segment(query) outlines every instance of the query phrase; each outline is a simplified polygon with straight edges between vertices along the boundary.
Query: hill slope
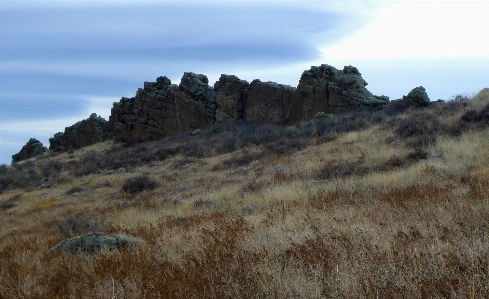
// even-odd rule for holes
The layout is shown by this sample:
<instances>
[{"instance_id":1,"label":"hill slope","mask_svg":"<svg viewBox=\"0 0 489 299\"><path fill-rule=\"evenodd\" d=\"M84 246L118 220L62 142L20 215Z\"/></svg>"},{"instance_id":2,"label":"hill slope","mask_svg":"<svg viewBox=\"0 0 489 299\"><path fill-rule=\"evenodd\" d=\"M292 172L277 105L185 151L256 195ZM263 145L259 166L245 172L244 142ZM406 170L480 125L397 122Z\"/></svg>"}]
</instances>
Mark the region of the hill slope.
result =
<instances>
[{"instance_id":1,"label":"hill slope","mask_svg":"<svg viewBox=\"0 0 489 299\"><path fill-rule=\"evenodd\" d=\"M292 126L251 124L246 122L231 122L157 141L138 144L107 142L60 154L51 152L0 170L0 297L13 298L74 298L227 298L422 297L489 297L489 259L489 148L489 93L486 89L470 100L462 98L426 108L342 114L300 123ZM66 254L49 249L62 240L94 231L121 233L140 238L145 242L136 248L90 253Z\"/></svg>"}]
</instances>

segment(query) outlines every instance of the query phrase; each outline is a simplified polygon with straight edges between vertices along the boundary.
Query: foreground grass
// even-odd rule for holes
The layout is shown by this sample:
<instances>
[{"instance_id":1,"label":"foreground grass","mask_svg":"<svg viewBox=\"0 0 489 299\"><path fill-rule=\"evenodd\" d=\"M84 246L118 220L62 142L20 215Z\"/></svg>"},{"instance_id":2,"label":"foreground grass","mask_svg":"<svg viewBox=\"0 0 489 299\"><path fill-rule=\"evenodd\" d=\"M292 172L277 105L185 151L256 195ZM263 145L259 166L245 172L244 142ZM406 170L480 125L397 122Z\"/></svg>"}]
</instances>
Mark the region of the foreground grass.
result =
<instances>
[{"instance_id":1,"label":"foreground grass","mask_svg":"<svg viewBox=\"0 0 489 299\"><path fill-rule=\"evenodd\" d=\"M57 175L48 176L49 188L10 188L0 195L0 298L373 298L489 298L489 150L487 146L489 130L483 127L471 127L456 135L441 135L435 139L408 136L406 140L397 140L396 129L381 122L332 136L297 137L294 150L286 150L278 143L252 143L242 146L238 142L227 150L207 148L196 155L186 150L172 152L168 146L165 158L113 169L87 170L87 174L79 175L80 161L94 161L93 157L114 154L121 156L132 148L116 149L109 143L95 145L77 152L39 159L39 165L54 160L64 163ZM89 255L79 254L67 255L51 251L51 247L65 238L93 230L134 235L146 241L138 249ZM145 176L157 185L142 192L129 194L121 189L136 176ZM453 124L467 110L481 103L478 97L471 104L444 117ZM138 153L153 153L152 144L134 146ZM415 139L431 141L413 149ZM409 119L409 113L397 117ZM178 148L179 139L172 142Z\"/></svg>"}]
</instances>

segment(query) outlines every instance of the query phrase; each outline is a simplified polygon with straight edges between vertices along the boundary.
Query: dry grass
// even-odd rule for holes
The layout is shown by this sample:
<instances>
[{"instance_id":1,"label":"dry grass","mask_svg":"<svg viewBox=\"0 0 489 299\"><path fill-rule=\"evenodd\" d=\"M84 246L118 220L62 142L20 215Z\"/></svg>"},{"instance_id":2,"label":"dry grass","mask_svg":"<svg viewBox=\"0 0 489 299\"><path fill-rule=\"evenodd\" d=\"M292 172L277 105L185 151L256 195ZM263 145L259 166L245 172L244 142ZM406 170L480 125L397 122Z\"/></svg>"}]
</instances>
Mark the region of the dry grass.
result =
<instances>
[{"instance_id":1,"label":"dry grass","mask_svg":"<svg viewBox=\"0 0 489 299\"><path fill-rule=\"evenodd\" d=\"M314 135L287 140L296 142L292 150L285 150L277 138L247 143L237 137L235 149L228 151L221 147L187 150L194 137L177 137L158 144L161 156L153 160L146 158L154 154L153 143L124 148L112 143L99 144L81 150L52 157L45 155L33 161L38 169L53 159L64 164L54 183L43 186L11 187L0 193L0 298L485 298L489 297L489 167L488 130L477 125L467 127L457 136L442 132L431 142L415 149L401 141L396 143L396 128L379 123L372 123L361 130L337 133L336 138L324 140L323 136ZM143 239L145 244L135 249L91 255L67 255L48 250L64 238L92 230L126 234ZM457 124L464 111L472 109L482 111L489 101L485 91L454 111L435 107L428 111L447 124ZM123 157L137 151L147 154L132 155L133 161L128 165L114 169L102 169L80 176L72 167L80 168L80 161L98 163L97 156ZM155 188L127 194L120 188L135 176L144 176L156 182ZM304 124L287 130L295 132L303 130ZM397 117L409 119L410 111Z\"/></svg>"}]
</instances>

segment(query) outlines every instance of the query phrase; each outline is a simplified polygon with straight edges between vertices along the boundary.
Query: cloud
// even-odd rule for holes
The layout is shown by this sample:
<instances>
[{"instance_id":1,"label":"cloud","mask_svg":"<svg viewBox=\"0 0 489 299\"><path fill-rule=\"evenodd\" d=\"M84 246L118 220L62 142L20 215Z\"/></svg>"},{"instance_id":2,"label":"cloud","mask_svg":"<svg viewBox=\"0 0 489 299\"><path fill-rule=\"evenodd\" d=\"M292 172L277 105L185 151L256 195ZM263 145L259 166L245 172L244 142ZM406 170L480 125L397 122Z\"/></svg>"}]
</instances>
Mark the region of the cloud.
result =
<instances>
[{"instance_id":1,"label":"cloud","mask_svg":"<svg viewBox=\"0 0 489 299\"><path fill-rule=\"evenodd\" d=\"M2 123L12 121L21 120L51 119L54 117L58 117L62 115L66 117L73 116L79 116L80 112L87 109L88 102L82 98L78 97L58 96L38 96L30 94L23 95L21 94L1 94L2 99L0 102L0 111L8 111L8 113L1 113Z\"/></svg>"},{"instance_id":2,"label":"cloud","mask_svg":"<svg viewBox=\"0 0 489 299\"><path fill-rule=\"evenodd\" d=\"M78 117L70 117L68 118L63 118L44 120L27 121L3 122L0 128L0 164L10 164L12 155L19 152L23 145L31 138L35 138L42 142L44 146L49 147L49 138L54 136L55 132L64 131L64 128L73 124L82 119Z\"/></svg>"},{"instance_id":3,"label":"cloud","mask_svg":"<svg viewBox=\"0 0 489 299\"><path fill-rule=\"evenodd\" d=\"M197 1L165 2L144 1L131 7L109 2L113 6L49 6L43 10L33 6L25 8L14 7L2 10L2 62L41 61L45 64L55 63L114 62L122 63L174 60L211 61L215 63L231 62L242 64L253 62L268 64L292 63L317 59L321 54L316 47L318 43L326 41L332 43L364 25L368 18L362 14L350 13L339 5L329 5L322 2L309 2L297 4L290 1L249 1L235 2L213 1L209 2Z\"/></svg>"},{"instance_id":4,"label":"cloud","mask_svg":"<svg viewBox=\"0 0 489 299\"><path fill-rule=\"evenodd\" d=\"M91 113L95 113L108 121L111 114L111 108L113 107L113 103L115 102L119 102L120 98L121 97L111 97L91 96L87 96L86 98L90 103L88 109L91 115ZM88 115L84 118L86 118L90 115Z\"/></svg>"},{"instance_id":5,"label":"cloud","mask_svg":"<svg viewBox=\"0 0 489 299\"><path fill-rule=\"evenodd\" d=\"M357 32L349 38L340 43L332 45L328 43L321 47L325 58L336 60L347 60L384 59L389 60L426 58L427 59L466 58L488 58L489 44L486 40L487 30L489 26L489 20L486 15L489 10L489 2L481 1L403 1L384 7L378 11L374 22L365 28Z\"/></svg>"},{"instance_id":6,"label":"cloud","mask_svg":"<svg viewBox=\"0 0 489 299\"><path fill-rule=\"evenodd\" d=\"M58 68L60 73L57 73L56 66L50 66L52 72L43 73L42 70L35 71L36 66L32 65L30 73L28 70L29 65L26 63L17 70L1 69L2 80L0 82L0 88L2 100L6 100L10 96L22 95L34 98L41 96L45 98L54 97L65 97L67 100L87 94L110 95L126 90L125 85L130 84L131 81L107 75L106 76L81 72L83 74L70 74L69 71L63 71L62 67ZM24 65L26 70L21 70ZM64 65L65 67L71 65Z\"/></svg>"},{"instance_id":7,"label":"cloud","mask_svg":"<svg viewBox=\"0 0 489 299\"><path fill-rule=\"evenodd\" d=\"M17 0L0 2L0 48L0 90L2 113L9 115L0 119L0 142L3 160L6 146L15 144L17 148L9 147L8 160L30 138L34 137L46 143L48 138L94 112L106 118L113 103L123 96L132 97L144 81L154 81L159 75L166 75L177 85L184 72L189 71L208 75L211 86L222 73L233 74L249 81L257 78L296 86L302 71L321 59L320 45L337 43L369 22L372 14L380 6L369 1L153 1L97 1L88 0L58 1Z\"/></svg>"}]
</instances>

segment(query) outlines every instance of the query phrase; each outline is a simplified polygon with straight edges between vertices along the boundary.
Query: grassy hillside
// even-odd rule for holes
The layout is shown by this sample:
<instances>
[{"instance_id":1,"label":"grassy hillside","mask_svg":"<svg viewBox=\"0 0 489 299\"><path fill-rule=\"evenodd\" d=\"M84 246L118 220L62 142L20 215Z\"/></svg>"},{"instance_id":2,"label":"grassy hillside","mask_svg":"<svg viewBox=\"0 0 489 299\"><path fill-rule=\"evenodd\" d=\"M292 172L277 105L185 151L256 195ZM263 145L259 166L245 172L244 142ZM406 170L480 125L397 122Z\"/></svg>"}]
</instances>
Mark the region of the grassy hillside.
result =
<instances>
[{"instance_id":1,"label":"grassy hillside","mask_svg":"<svg viewBox=\"0 0 489 299\"><path fill-rule=\"evenodd\" d=\"M259 125L244 123L230 123L149 143L100 143L74 152L50 153L0 169L0 298L489 298L489 93L487 89L471 99L461 97L426 108L409 110L392 105L383 111L350 113L308 121L295 126ZM144 243L133 249L96 253L65 254L49 249L62 240L93 231L122 233L143 239Z\"/></svg>"}]
</instances>

